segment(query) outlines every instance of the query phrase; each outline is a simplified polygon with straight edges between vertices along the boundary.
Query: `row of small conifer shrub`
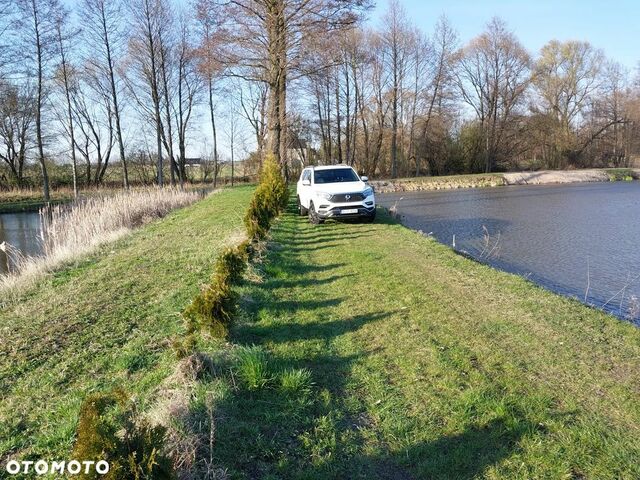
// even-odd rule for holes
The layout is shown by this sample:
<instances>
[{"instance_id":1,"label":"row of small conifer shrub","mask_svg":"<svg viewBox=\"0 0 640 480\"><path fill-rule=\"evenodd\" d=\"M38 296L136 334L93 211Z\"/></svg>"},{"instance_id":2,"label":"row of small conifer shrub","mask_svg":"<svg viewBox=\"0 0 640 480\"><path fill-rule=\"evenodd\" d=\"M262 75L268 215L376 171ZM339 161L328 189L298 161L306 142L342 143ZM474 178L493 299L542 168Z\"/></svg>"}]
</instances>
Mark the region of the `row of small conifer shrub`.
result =
<instances>
[{"instance_id":1,"label":"row of small conifer shrub","mask_svg":"<svg viewBox=\"0 0 640 480\"><path fill-rule=\"evenodd\" d=\"M185 310L184 315L187 326L187 338L204 329L214 336L226 336L237 310L237 295L233 289L241 280L258 242L263 241L268 233L272 222L283 210L287 205L289 194L287 185L281 173L279 163L270 155L265 158L261 171L259 183L252 197L244 219L248 239L238 245L228 248L218 257L211 280L199 293ZM190 351L187 344L179 348L176 352L186 354ZM193 343L188 338L187 343Z\"/></svg>"},{"instance_id":2,"label":"row of small conifer shrub","mask_svg":"<svg viewBox=\"0 0 640 480\"><path fill-rule=\"evenodd\" d=\"M118 479L141 478L171 479L176 477L171 461L164 451L165 428L161 426L152 426L136 411L135 404L126 392L117 388L111 391L94 393L85 398L81 408L74 447L74 457L90 460L107 459L111 465L110 478ZM217 259L211 281L196 296L183 313L187 328L187 334L183 339L174 341L174 350L179 358L192 354L196 347L196 333L205 330L215 336L226 336L237 309L237 296L232 287L239 284L258 243L264 240L274 219L282 212L288 202L288 188L280 172L280 167L273 156L268 156L263 163L259 183L252 198L244 219L248 238L238 245L226 248Z\"/></svg>"}]
</instances>

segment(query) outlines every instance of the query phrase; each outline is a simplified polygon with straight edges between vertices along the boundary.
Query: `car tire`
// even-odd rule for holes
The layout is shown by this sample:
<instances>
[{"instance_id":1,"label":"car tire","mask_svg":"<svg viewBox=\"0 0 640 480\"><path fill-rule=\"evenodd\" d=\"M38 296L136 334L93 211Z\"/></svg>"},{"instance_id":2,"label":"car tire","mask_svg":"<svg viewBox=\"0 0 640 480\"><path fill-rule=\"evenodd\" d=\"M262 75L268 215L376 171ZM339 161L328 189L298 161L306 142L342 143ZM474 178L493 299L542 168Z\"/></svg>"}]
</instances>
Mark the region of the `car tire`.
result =
<instances>
[{"instance_id":1,"label":"car tire","mask_svg":"<svg viewBox=\"0 0 640 480\"><path fill-rule=\"evenodd\" d=\"M314 206L313 202L311 201L309 206L308 213L309 222L312 224L316 225L324 223L324 219L320 218L317 213Z\"/></svg>"},{"instance_id":2,"label":"car tire","mask_svg":"<svg viewBox=\"0 0 640 480\"><path fill-rule=\"evenodd\" d=\"M301 204L299 196L297 196L298 211L300 216L307 216L308 214L308 209L306 208Z\"/></svg>"}]
</instances>

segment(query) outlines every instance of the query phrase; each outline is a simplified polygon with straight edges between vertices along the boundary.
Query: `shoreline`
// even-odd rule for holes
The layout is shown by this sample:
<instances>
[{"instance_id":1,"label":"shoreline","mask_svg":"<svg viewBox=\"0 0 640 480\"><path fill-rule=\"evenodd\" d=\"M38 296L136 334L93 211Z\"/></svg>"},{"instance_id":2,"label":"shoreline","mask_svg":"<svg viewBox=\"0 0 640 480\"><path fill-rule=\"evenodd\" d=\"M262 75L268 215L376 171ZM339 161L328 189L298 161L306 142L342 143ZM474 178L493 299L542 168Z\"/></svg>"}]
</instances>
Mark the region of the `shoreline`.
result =
<instances>
[{"instance_id":1,"label":"shoreline","mask_svg":"<svg viewBox=\"0 0 640 480\"><path fill-rule=\"evenodd\" d=\"M424 177L380 180L374 180L369 182L374 188L377 193L388 193L410 191L444 190L466 188L478 188L497 187L515 185L541 185L621 181L629 181L640 180L640 168L621 168L617 169L609 168L606 169L564 170L556 171L548 170L532 172L517 172Z\"/></svg>"}]
</instances>

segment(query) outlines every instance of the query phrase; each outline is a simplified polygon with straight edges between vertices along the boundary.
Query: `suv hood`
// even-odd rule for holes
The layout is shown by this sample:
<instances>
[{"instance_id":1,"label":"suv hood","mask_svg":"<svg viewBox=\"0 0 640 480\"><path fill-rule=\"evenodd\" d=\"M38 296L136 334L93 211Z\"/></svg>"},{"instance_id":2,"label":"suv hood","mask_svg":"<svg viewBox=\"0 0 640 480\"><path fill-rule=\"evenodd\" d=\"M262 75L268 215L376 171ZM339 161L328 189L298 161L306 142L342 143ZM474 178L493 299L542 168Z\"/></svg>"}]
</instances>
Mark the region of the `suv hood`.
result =
<instances>
[{"instance_id":1,"label":"suv hood","mask_svg":"<svg viewBox=\"0 0 640 480\"><path fill-rule=\"evenodd\" d=\"M356 193L361 192L369 186L364 182L360 181L354 182L342 182L322 184L315 184L313 189L319 192L328 193L332 194L345 193Z\"/></svg>"}]
</instances>

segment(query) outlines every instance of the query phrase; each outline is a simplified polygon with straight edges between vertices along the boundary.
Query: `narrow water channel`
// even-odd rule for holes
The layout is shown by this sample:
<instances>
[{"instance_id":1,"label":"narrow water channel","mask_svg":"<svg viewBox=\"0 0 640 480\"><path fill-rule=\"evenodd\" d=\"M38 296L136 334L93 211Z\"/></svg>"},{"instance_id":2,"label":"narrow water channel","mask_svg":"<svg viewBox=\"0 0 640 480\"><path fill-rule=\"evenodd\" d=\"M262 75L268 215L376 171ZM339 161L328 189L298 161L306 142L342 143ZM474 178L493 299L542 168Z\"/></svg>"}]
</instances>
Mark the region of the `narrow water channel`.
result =
<instances>
[{"instance_id":1,"label":"narrow water channel","mask_svg":"<svg viewBox=\"0 0 640 480\"><path fill-rule=\"evenodd\" d=\"M34 255L39 253L41 249L40 238L41 226L39 213L26 212L28 213L12 213L0 214L0 244L6 242L16 249L23 255ZM5 273L11 269L13 258L0 249L0 274Z\"/></svg>"}]
</instances>

